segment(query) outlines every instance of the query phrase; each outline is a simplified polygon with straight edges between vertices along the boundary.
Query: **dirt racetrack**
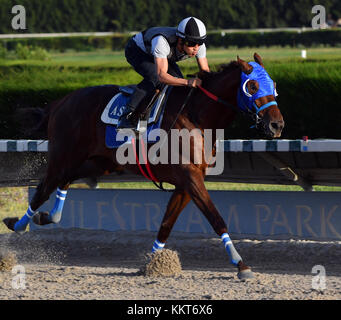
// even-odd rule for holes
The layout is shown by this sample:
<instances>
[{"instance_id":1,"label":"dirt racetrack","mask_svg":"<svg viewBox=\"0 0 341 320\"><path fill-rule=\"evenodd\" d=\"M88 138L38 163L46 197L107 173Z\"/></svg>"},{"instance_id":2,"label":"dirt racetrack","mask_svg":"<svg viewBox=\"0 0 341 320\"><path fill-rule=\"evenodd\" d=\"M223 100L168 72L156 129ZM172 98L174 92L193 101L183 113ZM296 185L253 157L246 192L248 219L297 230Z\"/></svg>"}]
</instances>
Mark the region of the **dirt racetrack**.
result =
<instances>
[{"instance_id":1,"label":"dirt racetrack","mask_svg":"<svg viewBox=\"0 0 341 320\"><path fill-rule=\"evenodd\" d=\"M320 241L286 240L249 240L233 237L235 246L247 264L251 266L256 278L243 282L238 280L236 271L228 262L227 254L219 238L213 235L204 235L173 232L165 247L178 251L182 267L182 274L171 278L147 277L140 274L139 269L144 263L146 254L150 251L156 235L154 232L135 231L134 232L122 231L116 232L74 229L54 229L36 231L18 235L13 233L0 235L0 252L4 253L8 252L15 253L18 263L25 268L25 288L14 289L12 279L16 276L9 271L0 271L0 300L17 299L42 299L46 300L65 299L111 299L130 300L147 299L208 300L279 299L341 299L341 241L326 242ZM312 273L312 268L316 265L322 265L326 272L326 289L312 288L317 275Z\"/></svg>"}]
</instances>

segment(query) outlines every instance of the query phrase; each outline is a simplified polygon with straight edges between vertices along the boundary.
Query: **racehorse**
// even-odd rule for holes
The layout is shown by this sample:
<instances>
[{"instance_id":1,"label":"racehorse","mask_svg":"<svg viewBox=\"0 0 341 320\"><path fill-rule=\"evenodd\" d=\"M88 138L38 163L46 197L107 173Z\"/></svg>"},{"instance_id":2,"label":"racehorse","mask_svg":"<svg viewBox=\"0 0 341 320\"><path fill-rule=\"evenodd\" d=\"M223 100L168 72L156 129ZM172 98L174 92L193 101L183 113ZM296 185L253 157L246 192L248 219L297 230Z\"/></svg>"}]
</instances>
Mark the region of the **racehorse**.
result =
<instances>
[{"instance_id":1,"label":"racehorse","mask_svg":"<svg viewBox=\"0 0 341 320\"><path fill-rule=\"evenodd\" d=\"M57 101L53 102L44 109L39 127L47 129L49 143L47 172L37 188L26 214L21 218L7 218L3 221L9 229L18 232L24 232L30 220L39 225L60 222L62 209L69 185L76 180L126 170L137 174L141 174L138 164L121 165L116 158L117 150L109 149L105 144L105 124L100 120L102 112L110 99L119 91L119 87L114 85L83 88L73 92ZM266 71L259 55L254 53L254 62L248 63L238 57L236 61L231 62L215 72L202 72L198 74L202 81L202 87L194 89L186 87L174 87L170 92L164 114L162 128L169 132L170 129L197 129L201 132L206 129L223 129L229 126L234 119L239 109L256 119L256 126L270 138L280 138L284 122L276 101L276 91L274 83ZM251 268L246 265L232 243L225 223L212 201L204 183L208 163L204 161L198 164L194 162L192 158L195 152L203 152L191 139L190 150L190 164L156 164L149 167L158 181L176 186L170 199L152 250L162 250L179 215L191 199L208 220L215 232L221 239L229 255L230 261L238 270L238 278L243 279L252 277ZM38 209L57 188L57 196L54 208L49 212L39 212Z\"/></svg>"}]
</instances>

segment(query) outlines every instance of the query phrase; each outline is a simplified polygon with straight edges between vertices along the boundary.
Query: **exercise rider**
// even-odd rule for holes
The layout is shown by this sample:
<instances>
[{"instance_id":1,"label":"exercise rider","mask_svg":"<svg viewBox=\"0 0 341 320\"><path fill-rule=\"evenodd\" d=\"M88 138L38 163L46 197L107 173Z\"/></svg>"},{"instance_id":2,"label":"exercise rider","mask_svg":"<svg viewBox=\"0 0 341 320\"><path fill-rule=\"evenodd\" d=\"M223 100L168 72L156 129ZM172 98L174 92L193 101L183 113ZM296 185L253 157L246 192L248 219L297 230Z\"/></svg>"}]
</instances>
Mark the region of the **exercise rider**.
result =
<instances>
[{"instance_id":1,"label":"exercise rider","mask_svg":"<svg viewBox=\"0 0 341 320\"><path fill-rule=\"evenodd\" d=\"M135 128L138 120L138 115L145 110L140 110L142 105L137 112L137 107L144 98L151 98L155 93L156 89L161 89L164 84L175 86L184 86L195 87L201 84L201 80L198 78L184 79L184 78L176 62L193 57L196 57L199 68L201 70L209 72L205 43L206 37L206 28L202 21L193 17L188 17L180 22L177 28L169 27L153 27L137 34L127 42L125 54L127 60L144 79L137 86L135 91L128 101L125 111L121 116L117 127L120 129L125 128Z\"/></svg>"}]
</instances>

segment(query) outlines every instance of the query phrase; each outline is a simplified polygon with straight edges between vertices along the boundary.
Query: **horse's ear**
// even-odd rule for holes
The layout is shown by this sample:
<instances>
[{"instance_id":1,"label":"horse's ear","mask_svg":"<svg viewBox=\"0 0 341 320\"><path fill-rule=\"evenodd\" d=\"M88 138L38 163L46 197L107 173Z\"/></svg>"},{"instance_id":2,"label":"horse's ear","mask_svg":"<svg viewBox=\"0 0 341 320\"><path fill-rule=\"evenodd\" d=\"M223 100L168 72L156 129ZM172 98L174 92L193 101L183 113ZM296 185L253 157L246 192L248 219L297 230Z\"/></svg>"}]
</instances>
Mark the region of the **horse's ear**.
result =
<instances>
[{"instance_id":1,"label":"horse's ear","mask_svg":"<svg viewBox=\"0 0 341 320\"><path fill-rule=\"evenodd\" d=\"M252 66L248 64L248 63L243 60L238 57L240 56L237 56L237 62L241 68L242 70L245 74L249 74L251 73L253 69Z\"/></svg>"},{"instance_id":2,"label":"horse's ear","mask_svg":"<svg viewBox=\"0 0 341 320\"><path fill-rule=\"evenodd\" d=\"M264 69L263 61L262 63L262 58L256 53L254 53L254 58L255 62L262 66Z\"/></svg>"}]
</instances>

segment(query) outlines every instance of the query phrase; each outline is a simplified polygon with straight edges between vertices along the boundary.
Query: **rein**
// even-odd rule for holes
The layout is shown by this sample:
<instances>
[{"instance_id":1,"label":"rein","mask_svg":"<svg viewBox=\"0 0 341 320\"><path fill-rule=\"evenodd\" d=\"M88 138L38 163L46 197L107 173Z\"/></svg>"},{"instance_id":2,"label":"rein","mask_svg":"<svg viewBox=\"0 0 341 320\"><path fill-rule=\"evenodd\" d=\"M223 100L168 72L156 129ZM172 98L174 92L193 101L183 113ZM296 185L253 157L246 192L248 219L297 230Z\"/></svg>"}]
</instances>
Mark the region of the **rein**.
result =
<instances>
[{"instance_id":1,"label":"rein","mask_svg":"<svg viewBox=\"0 0 341 320\"><path fill-rule=\"evenodd\" d=\"M141 173L142 173L145 178L152 181L156 187L157 187L163 191L169 191L165 189L164 189L162 185L162 182L158 181L156 177L153 174L150 168L149 161L148 163L148 158L144 151L145 151L145 146L143 141L143 137L141 140L142 150L142 154L144 162L145 162L148 174L144 171L139 160L139 158L137 154L137 150L135 140L136 139L132 138L132 144L136 160ZM160 183L160 185L156 184L159 183ZM139 138L138 141L140 141ZM149 177L148 175L149 173Z\"/></svg>"},{"instance_id":2,"label":"rein","mask_svg":"<svg viewBox=\"0 0 341 320\"><path fill-rule=\"evenodd\" d=\"M198 86L199 89L207 96L213 100L217 102L225 105L229 107L235 111L237 112L241 112L241 110L237 107L218 97L211 92L207 90L201 86Z\"/></svg>"},{"instance_id":3,"label":"rein","mask_svg":"<svg viewBox=\"0 0 341 320\"><path fill-rule=\"evenodd\" d=\"M246 108L249 112L250 113L246 113L239 108L218 97L211 92L200 86L197 87L207 96L213 100L217 102L225 105L237 112L242 112L249 115L251 114L253 118L255 118L257 124L259 122L259 118L258 113L263 110L273 105L277 105L277 101L272 101L263 105L264 106L258 107L254 101L253 105L256 111L256 113L252 113L248 108Z\"/></svg>"},{"instance_id":4,"label":"rein","mask_svg":"<svg viewBox=\"0 0 341 320\"><path fill-rule=\"evenodd\" d=\"M228 107L238 113L242 112L247 115L251 115L251 116L256 122L256 126L260 123L260 118L258 115L259 112L273 105L277 105L277 101L272 101L267 103L260 107L258 107L254 101L253 105L255 108L256 112L252 113L247 107L248 113L243 111L239 108L220 98L212 93L201 86L197 87L207 96L211 99ZM147 174L143 169L141 165L137 154L135 141L132 138L132 143L134 151L138 166L143 176L154 183L154 185L163 191L174 191L172 190L167 190L162 187L162 182L158 181L151 171L149 163L147 157L144 152L144 147L143 138L141 142L142 144L142 155L144 160L146 164ZM187 104L194 91L192 87L184 102L177 114L173 122L168 131L167 136L185 107ZM161 148L164 142L163 142L160 147Z\"/></svg>"},{"instance_id":5,"label":"rein","mask_svg":"<svg viewBox=\"0 0 341 320\"><path fill-rule=\"evenodd\" d=\"M136 160L139 168L144 177L152 181L155 186L161 190L167 192L172 192L175 190L168 190L163 187L163 183L158 180L157 179L153 174L150 168L149 162L148 161L148 157L144 154L145 148L143 138L141 139L142 149L142 154L144 161L146 164L146 166L148 174L144 171L142 167L138 157L137 152L135 141L135 139L132 139L132 144L135 155ZM174 120L167 133L167 137L169 134L171 129L172 129L176 122L179 116L180 115L187 104L194 91L192 87L186 98L183 104L177 114ZM160 149L161 149L163 145L166 140L163 140L165 141L161 144Z\"/></svg>"}]
</instances>

